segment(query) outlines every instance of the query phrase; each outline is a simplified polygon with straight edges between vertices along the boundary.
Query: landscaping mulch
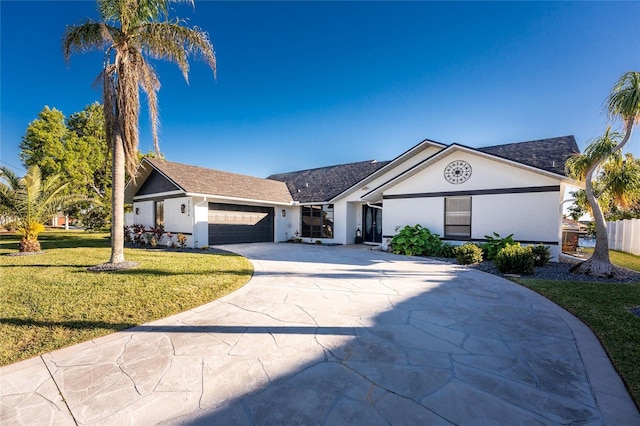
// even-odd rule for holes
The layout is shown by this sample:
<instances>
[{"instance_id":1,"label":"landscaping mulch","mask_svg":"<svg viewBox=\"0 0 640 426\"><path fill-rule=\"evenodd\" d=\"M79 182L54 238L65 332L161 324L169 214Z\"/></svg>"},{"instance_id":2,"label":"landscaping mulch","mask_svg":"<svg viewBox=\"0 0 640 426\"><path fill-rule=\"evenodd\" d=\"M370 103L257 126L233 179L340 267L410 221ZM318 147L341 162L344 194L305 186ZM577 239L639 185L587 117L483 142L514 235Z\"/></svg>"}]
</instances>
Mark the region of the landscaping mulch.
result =
<instances>
[{"instance_id":1,"label":"landscaping mulch","mask_svg":"<svg viewBox=\"0 0 640 426\"><path fill-rule=\"evenodd\" d=\"M573 265L569 263L559 262L551 262L543 267L536 267L533 275L522 275L523 278L529 278L550 280L565 281L595 282L608 283L640 283L640 273L627 270L627 277L622 279L618 278L611 279L594 277L589 275L574 273L569 270ZM510 278L499 272L495 266L493 261L485 261L478 264L468 266L472 268L503 277ZM436 260L452 263L457 263L455 259L445 258L433 258Z\"/></svg>"}]
</instances>

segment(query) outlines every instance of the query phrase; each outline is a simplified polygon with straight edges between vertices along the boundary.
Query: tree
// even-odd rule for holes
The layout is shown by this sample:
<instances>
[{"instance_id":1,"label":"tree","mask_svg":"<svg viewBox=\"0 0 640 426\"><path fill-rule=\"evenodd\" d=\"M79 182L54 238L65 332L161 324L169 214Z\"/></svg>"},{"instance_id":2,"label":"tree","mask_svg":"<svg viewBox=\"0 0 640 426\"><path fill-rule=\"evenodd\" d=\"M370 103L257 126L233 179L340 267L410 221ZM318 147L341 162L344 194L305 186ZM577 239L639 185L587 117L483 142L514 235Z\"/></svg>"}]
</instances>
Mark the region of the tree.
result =
<instances>
[{"instance_id":1,"label":"tree","mask_svg":"<svg viewBox=\"0 0 640 426\"><path fill-rule=\"evenodd\" d=\"M62 171L62 162L65 152L64 143L68 134L68 130L65 124L65 117L62 112L56 109L45 106L36 119L29 124L20 144L21 151L20 158L23 164L28 168L34 165L38 165L43 176L53 175Z\"/></svg>"},{"instance_id":2,"label":"tree","mask_svg":"<svg viewBox=\"0 0 640 426\"><path fill-rule=\"evenodd\" d=\"M60 173L62 181L69 183L65 190L69 194L81 194L87 196L87 201L64 212L81 220L85 226L88 218L95 222L104 222L109 220L111 189L111 174L109 173L110 155L106 142L103 109L101 103L95 102L79 112L73 113L66 119L62 112L54 108L45 107L29 125L22 140L20 157L26 168L35 165L39 165L43 178Z\"/></svg>"},{"instance_id":3,"label":"tree","mask_svg":"<svg viewBox=\"0 0 640 426\"><path fill-rule=\"evenodd\" d=\"M19 179L8 169L4 167L0 168L0 201L2 205L2 209L7 211L17 223L17 229L23 236L19 246L20 252L40 252L40 245L37 235L44 230L44 223L54 215L72 204L81 200L82 196L66 194L63 192L69 183L61 183L59 175L53 175L43 180L40 169L36 164L28 169L27 173L24 177Z\"/></svg>"},{"instance_id":4,"label":"tree","mask_svg":"<svg viewBox=\"0 0 640 426\"><path fill-rule=\"evenodd\" d=\"M158 119L157 96L159 81L155 71L147 61L145 54L155 58L165 59L177 64L187 82L189 67L188 56L199 52L215 73L216 62L213 47L206 33L197 27L188 28L180 20L168 20L168 5L173 0L97 0L101 21L97 22L90 20L81 25L68 27L63 38L63 48L65 60L69 61L70 55L90 50L104 50L104 64L98 79L102 81L104 113L107 140L112 153L112 200L111 255L109 263L115 266L125 263L124 252L124 201L125 169L134 180L138 146L139 111L140 107L139 90L143 91L147 97L155 151L159 152L157 132ZM194 0L185 0L192 4Z\"/></svg>"},{"instance_id":5,"label":"tree","mask_svg":"<svg viewBox=\"0 0 640 426\"><path fill-rule=\"evenodd\" d=\"M597 199L593 183L594 173L602 167L603 162L620 152L630 139L634 126L640 122L640 72L630 71L623 75L614 85L607 99L606 103L609 116L612 120L621 120L624 128L624 135L620 138L619 133L611 133L609 127L602 137L597 139L587 147L584 154L572 158L568 164L568 169L577 177L585 180L585 193L591 209L596 226L596 244L593 255L587 260L576 267L575 271L596 276L604 276L613 277L623 274L622 270L613 266L610 261L609 256L608 236L605 219Z\"/></svg>"},{"instance_id":6,"label":"tree","mask_svg":"<svg viewBox=\"0 0 640 426\"><path fill-rule=\"evenodd\" d=\"M603 165L600 172L593 181L594 192L606 220L611 221L622 219L640 218L640 159L635 159L632 153L627 153L623 155L618 152L608 159ZM587 213L591 214L591 210L584 188L571 193L575 200L573 205L569 207L570 216L575 220Z\"/></svg>"}]
</instances>

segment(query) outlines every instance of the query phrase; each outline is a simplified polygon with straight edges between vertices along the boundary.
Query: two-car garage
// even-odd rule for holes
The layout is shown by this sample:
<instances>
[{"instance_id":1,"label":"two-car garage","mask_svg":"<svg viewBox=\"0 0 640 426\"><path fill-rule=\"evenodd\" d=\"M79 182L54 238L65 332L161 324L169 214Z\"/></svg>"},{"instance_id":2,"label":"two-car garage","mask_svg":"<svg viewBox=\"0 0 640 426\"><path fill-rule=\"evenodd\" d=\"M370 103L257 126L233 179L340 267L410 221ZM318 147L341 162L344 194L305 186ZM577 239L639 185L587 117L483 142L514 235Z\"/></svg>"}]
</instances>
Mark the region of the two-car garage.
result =
<instances>
[{"instance_id":1,"label":"two-car garage","mask_svg":"<svg viewBox=\"0 0 640 426\"><path fill-rule=\"evenodd\" d=\"M243 205L219 203L209 203L208 222L208 245L238 243L269 242L274 242L274 207Z\"/></svg>"}]
</instances>

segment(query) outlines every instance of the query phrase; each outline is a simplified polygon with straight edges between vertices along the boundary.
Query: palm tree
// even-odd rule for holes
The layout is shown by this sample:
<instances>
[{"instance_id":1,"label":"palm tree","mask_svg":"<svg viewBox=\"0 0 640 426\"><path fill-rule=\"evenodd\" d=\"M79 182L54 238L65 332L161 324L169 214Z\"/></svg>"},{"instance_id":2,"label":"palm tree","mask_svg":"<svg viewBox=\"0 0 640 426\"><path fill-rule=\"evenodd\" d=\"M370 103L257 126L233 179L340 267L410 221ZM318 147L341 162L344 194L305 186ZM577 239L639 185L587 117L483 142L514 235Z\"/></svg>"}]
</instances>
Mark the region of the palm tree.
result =
<instances>
[{"instance_id":1,"label":"palm tree","mask_svg":"<svg viewBox=\"0 0 640 426\"><path fill-rule=\"evenodd\" d=\"M0 203L2 210L7 212L17 224L17 229L23 236L19 245L20 252L39 252L41 248L37 235L44 230L44 223L57 213L77 202L82 201L84 197L76 195L65 194L64 191L69 183L60 183L60 174L52 175L43 181L39 167L34 164L23 178L19 178L9 169L4 167L0 168Z\"/></svg>"},{"instance_id":2,"label":"palm tree","mask_svg":"<svg viewBox=\"0 0 640 426\"><path fill-rule=\"evenodd\" d=\"M575 271L596 276L606 276L613 277L623 273L611 264L609 257L608 237L605 219L594 190L593 179L594 172L599 169L606 160L620 153L622 149L630 139L634 126L640 122L640 72L629 71L620 78L613 87L606 101L609 117L614 120L619 119L623 122L624 134L621 139L619 133L611 133L609 128L602 137L597 139L586 148L585 153L574 158L568 163L568 168L576 177L584 179L586 196L589 203L596 226L596 244L592 257L576 267Z\"/></svg>"},{"instance_id":3,"label":"palm tree","mask_svg":"<svg viewBox=\"0 0 640 426\"><path fill-rule=\"evenodd\" d=\"M90 20L81 25L68 27L63 38L64 57L68 61L72 53L93 50L104 50L104 63L99 78L102 84L106 133L107 141L112 152L112 204L111 255L110 264L124 264L124 201L125 169L134 180L137 163L139 113L140 107L139 90L143 91L147 97L155 151L159 152L157 132L158 120L157 95L160 85L157 75L145 56L168 60L177 64L187 82L189 69L188 56L198 52L215 73L216 62L213 47L206 32L196 27L191 28L183 26L181 20L168 20L168 4L180 0L97 0L101 22ZM193 0L181 0L187 2L193 4Z\"/></svg>"}]
</instances>

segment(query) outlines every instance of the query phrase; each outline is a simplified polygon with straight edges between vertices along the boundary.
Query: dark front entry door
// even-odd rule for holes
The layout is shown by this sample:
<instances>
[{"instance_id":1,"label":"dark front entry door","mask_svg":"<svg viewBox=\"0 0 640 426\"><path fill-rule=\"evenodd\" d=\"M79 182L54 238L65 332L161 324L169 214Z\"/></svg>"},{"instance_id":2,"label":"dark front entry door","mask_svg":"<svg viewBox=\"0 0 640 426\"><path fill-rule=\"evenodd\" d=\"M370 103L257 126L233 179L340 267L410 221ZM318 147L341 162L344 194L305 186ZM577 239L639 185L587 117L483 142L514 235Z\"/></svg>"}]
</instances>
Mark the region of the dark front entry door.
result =
<instances>
[{"instance_id":1,"label":"dark front entry door","mask_svg":"<svg viewBox=\"0 0 640 426\"><path fill-rule=\"evenodd\" d=\"M365 205L363 206L364 230L364 241L369 242L382 243L382 209Z\"/></svg>"}]
</instances>

